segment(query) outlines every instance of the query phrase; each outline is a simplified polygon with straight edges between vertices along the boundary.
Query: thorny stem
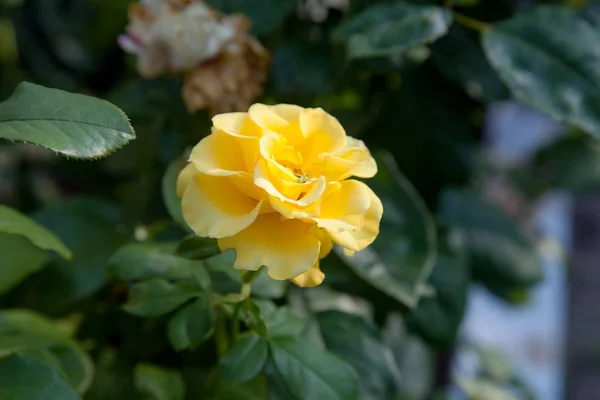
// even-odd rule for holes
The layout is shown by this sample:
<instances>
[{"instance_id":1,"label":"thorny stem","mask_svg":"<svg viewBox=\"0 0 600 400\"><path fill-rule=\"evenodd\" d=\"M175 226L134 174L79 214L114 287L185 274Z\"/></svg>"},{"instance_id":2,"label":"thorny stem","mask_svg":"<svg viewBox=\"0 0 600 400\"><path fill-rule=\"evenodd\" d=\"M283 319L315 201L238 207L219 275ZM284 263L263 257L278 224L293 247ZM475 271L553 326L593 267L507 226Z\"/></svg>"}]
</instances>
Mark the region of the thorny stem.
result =
<instances>
[{"instance_id":1,"label":"thorny stem","mask_svg":"<svg viewBox=\"0 0 600 400\"><path fill-rule=\"evenodd\" d=\"M460 13L454 11L453 13L454 21L459 24L467 28L475 30L481 33L491 28L492 26L491 24L483 22Z\"/></svg>"}]
</instances>

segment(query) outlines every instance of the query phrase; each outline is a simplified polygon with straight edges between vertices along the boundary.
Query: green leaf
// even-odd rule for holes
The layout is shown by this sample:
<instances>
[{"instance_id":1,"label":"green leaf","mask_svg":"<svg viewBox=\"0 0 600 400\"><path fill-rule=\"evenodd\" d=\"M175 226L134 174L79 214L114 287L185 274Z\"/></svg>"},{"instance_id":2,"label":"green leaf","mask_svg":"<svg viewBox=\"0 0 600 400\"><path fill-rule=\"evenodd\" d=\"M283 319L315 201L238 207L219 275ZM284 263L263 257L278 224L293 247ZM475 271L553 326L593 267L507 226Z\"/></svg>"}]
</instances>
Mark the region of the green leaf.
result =
<instances>
[{"instance_id":1,"label":"green leaf","mask_svg":"<svg viewBox=\"0 0 600 400\"><path fill-rule=\"evenodd\" d=\"M76 392L53 368L39 360L31 357L26 357L18 355L14 355L0 361L0 398L8 400L46 400L50 399L73 400L80 399Z\"/></svg>"},{"instance_id":2,"label":"green leaf","mask_svg":"<svg viewBox=\"0 0 600 400\"><path fill-rule=\"evenodd\" d=\"M268 389L267 380L264 375L260 375L248 382L234 384L222 382L218 389L218 394L216 398L219 400L265 400L267 397Z\"/></svg>"},{"instance_id":3,"label":"green leaf","mask_svg":"<svg viewBox=\"0 0 600 400\"><path fill-rule=\"evenodd\" d=\"M284 380L281 375L277 370L272 360L269 360L265 367L265 372L268 377L268 392L268 400L281 400L296 399L289 391Z\"/></svg>"},{"instance_id":4,"label":"green leaf","mask_svg":"<svg viewBox=\"0 0 600 400\"><path fill-rule=\"evenodd\" d=\"M206 0L208 4L227 14L240 13L244 14L252 20L252 33L260 36L268 34L282 25L286 18L295 11L297 4L297 0L279 0L275 2L268 0Z\"/></svg>"},{"instance_id":5,"label":"green leaf","mask_svg":"<svg viewBox=\"0 0 600 400\"><path fill-rule=\"evenodd\" d=\"M70 262L56 257L33 279L26 280L21 288L26 301L33 301L32 307L45 312L52 313L61 312L72 303L93 293L102 287L108 280L106 265L108 260L127 239L127 233L122 230L122 218L119 208L114 204L89 198L70 198L38 211L33 216L37 221L51 230L74 252L74 258Z\"/></svg>"},{"instance_id":6,"label":"green leaf","mask_svg":"<svg viewBox=\"0 0 600 400\"><path fill-rule=\"evenodd\" d=\"M470 281L470 273L462 236L457 232L449 234L441 241L436 263L428 282L435 292L430 296L421 298L417 308L413 309L405 318L407 327L424 339L431 345L438 347L451 347L455 342L459 328L464 314Z\"/></svg>"},{"instance_id":7,"label":"green leaf","mask_svg":"<svg viewBox=\"0 0 600 400\"><path fill-rule=\"evenodd\" d=\"M118 108L106 101L83 95L70 93L29 83L24 81L17 88L11 97L0 105L0 138L16 141L23 141L43 146L67 156L85 159L99 158L110 154L135 138L135 134L126 115Z\"/></svg>"},{"instance_id":8,"label":"green leaf","mask_svg":"<svg viewBox=\"0 0 600 400\"><path fill-rule=\"evenodd\" d=\"M289 391L298 399L330 399L349 400L357 398L357 375L354 369L349 365L335 356L319 348L312 343L301 338L296 339L286 338L275 338L270 341L271 356L279 373L284 381Z\"/></svg>"},{"instance_id":9,"label":"green leaf","mask_svg":"<svg viewBox=\"0 0 600 400\"><path fill-rule=\"evenodd\" d=\"M259 374L263 369L268 357L268 345L267 341L254 334L251 333L241 338L226 354L221 357L219 364L222 379L227 382L243 382L251 380Z\"/></svg>"},{"instance_id":10,"label":"green leaf","mask_svg":"<svg viewBox=\"0 0 600 400\"><path fill-rule=\"evenodd\" d=\"M89 355L82 350L79 346L72 344L70 345L53 349L50 354L57 359L58 362L64 372L64 376L79 393L82 394L86 393L90 386L93 380L95 372L93 362Z\"/></svg>"},{"instance_id":11,"label":"green leaf","mask_svg":"<svg viewBox=\"0 0 600 400\"><path fill-rule=\"evenodd\" d=\"M361 58L396 55L416 46L430 43L447 33L452 17L451 11L435 6L426 6L396 1L396 2L373 5L354 17L340 24L335 30L332 37L336 42L345 42L349 58Z\"/></svg>"},{"instance_id":12,"label":"green leaf","mask_svg":"<svg viewBox=\"0 0 600 400\"><path fill-rule=\"evenodd\" d=\"M262 337L266 337L268 335L268 331L260 309L257 304L250 299L245 299L241 304L240 313L240 317L243 322L252 330Z\"/></svg>"},{"instance_id":13,"label":"green leaf","mask_svg":"<svg viewBox=\"0 0 600 400\"><path fill-rule=\"evenodd\" d=\"M129 295L129 301L122 307L128 312L134 315L142 317L156 317L170 312L189 300L200 295L197 287L185 282L170 283L164 279L158 278L154 279L134 285L130 290Z\"/></svg>"},{"instance_id":14,"label":"green leaf","mask_svg":"<svg viewBox=\"0 0 600 400\"><path fill-rule=\"evenodd\" d=\"M531 164L523 166L519 171L513 171L514 178L524 191L536 197L549 189L562 189L574 193L579 194L593 191L600 187L600 143L593 137L583 133L575 135L568 135L539 150Z\"/></svg>"},{"instance_id":15,"label":"green leaf","mask_svg":"<svg viewBox=\"0 0 600 400\"><path fill-rule=\"evenodd\" d=\"M432 52L432 59L435 65L445 77L459 85L474 99L484 101L496 101L507 100L510 96L508 89L500 79L483 52L477 35L459 26L454 25L446 36L442 38L431 46Z\"/></svg>"},{"instance_id":16,"label":"green leaf","mask_svg":"<svg viewBox=\"0 0 600 400\"><path fill-rule=\"evenodd\" d=\"M402 383L400 388L400 398L413 399L426 399L431 391L431 389L435 384L437 361L435 352L421 340L417 337L404 335L401 334L402 330L397 329L389 332L389 339L385 341L393 350L400 372Z\"/></svg>"},{"instance_id":17,"label":"green leaf","mask_svg":"<svg viewBox=\"0 0 600 400\"><path fill-rule=\"evenodd\" d=\"M185 307L172 317L168 325L168 337L174 349L178 351L189 348L193 349L213 334L216 317L215 313L207 298L201 296L193 303Z\"/></svg>"},{"instance_id":18,"label":"green leaf","mask_svg":"<svg viewBox=\"0 0 600 400\"><path fill-rule=\"evenodd\" d=\"M498 400L518 400L519 398L514 395L510 390L501 386L490 380L464 378L460 377L456 380L458 385L469 398L475 399Z\"/></svg>"},{"instance_id":19,"label":"green leaf","mask_svg":"<svg viewBox=\"0 0 600 400\"><path fill-rule=\"evenodd\" d=\"M0 336L1 341L0 344L0 357L5 357L17 353L25 351L44 349L56 344L58 341L47 338L41 338L39 335L23 333L5 333Z\"/></svg>"},{"instance_id":20,"label":"green leaf","mask_svg":"<svg viewBox=\"0 0 600 400\"><path fill-rule=\"evenodd\" d=\"M71 251L66 247L64 243L51 232L31 219L17 211L0 204L0 232L24 236L35 245L45 250L51 250L56 252L66 259L70 259L72 255Z\"/></svg>"},{"instance_id":21,"label":"green leaf","mask_svg":"<svg viewBox=\"0 0 600 400\"><path fill-rule=\"evenodd\" d=\"M0 356L5 356L16 352L39 359L54 367L79 393L85 393L91 385L94 375L94 368L90 357L73 341L69 337L68 333L60 329L56 323L30 311L24 310L5 310L0 313Z\"/></svg>"},{"instance_id":22,"label":"green leaf","mask_svg":"<svg viewBox=\"0 0 600 400\"><path fill-rule=\"evenodd\" d=\"M375 156L379 169L375 178L368 181L369 185L380 198L383 204L384 212L380 227L380 234L373 244L351 257L344 257L345 262L357 274L375 288L411 308L416 306L420 296L419 291L431 272L435 261L436 249L436 233L432 219L425 205L415 190L399 171L391 155L383 152Z\"/></svg>"},{"instance_id":23,"label":"green leaf","mask_svg":"<svg viewBox=\"0 0 600 400\"><path fill-rule=\"evenodd\" d=\"M172 254L177 245L176 243L165 243L143 242L141 243L132 243L124 246L117 251L109 261L108 265L111 272L120 279L125 281L146 280L154 278L162 278L168 280L179 280L188 279L194 277L197 270L204 270L206 267L199 261L189 260Z\"/></svg>"},{"instance_id":24,"label":"green leaf","mask_svg":"<svg viewBox=\"0 0 600 400\"><path fill-rule=\"evenodd\" d=\"M498 383L502 383L509 384L515 375L510 362L505 355L498 351L477 346L473 348L479 356L480 368L481 372L494 381Z\"/></svg>"},{"instance_id":25,"label":"green leaf","mask_svg":"<svg viewBox=\"0 0 600 400\"><path fill-rule=\"evenodd\" d=\"M395 397L397 385L400 380L400 374L391 351L378 337L378 332L376 327L369 324L362 318L337 311L328 311L317 314L316 318L319 324L324 342L328 350L349 363L357 371L359 379L359 398L366 400L390 399Z\"/></svg>"},{"instance_id":26,"label":"green leaf","mask_svg":"<svg viewBox=\"0 0 600 400\"><path fill-rule=\"evenodd\" d=\"M104 400L108 399L115 400L127 400L136 399L140 396L134 385L133 373L134 367L130 358L122 352L110 347L102 347L98 352L96 360L96 372L92 387L86 394L85 400Z\"/></svg>"},{"instance_id":27,"label":"green leaf","mask_svg":"<svg viewBox=\"0 0 600 400\"><path fill-rule=\"evenodd\" d=\"M12 309L14 310L4 310L0 312L0 333L17 331L22 332L30 332L57 341L63 341L69 338L68 333L60 329L53 323L51 321L32 311L28 310Z\"/></svg>"},{"instance_id":28,"label":"green leaf","mask_svg":"<svg viewBox=\"0 0 600 400\"><path fill-rule=\"evenodd\" d=\"M596 27L600 27L600 2L597 0L571 0L574 2L585 3L585 5L581 11L581 16L584 18Z\"/></svg>"},{"instance_id":29,"label":"green leaf","mask_svg":"<svg viewBox=\"0 0 600 400\"><path fill-rule=\"evenodd\" d=\"M497 24L483 34L483 44L490 62L518 100L543 112L559 121L573 125L596 135L600 135L600 58L600 54L595 50L594 43L600 42L600 31L577 13L564 7L539 6L508 20Z\"/></svg>"},{"instance_id":30,"label":"green leaf","mask_svg":"<svg viewBox=\"0 0 600 400\"><path fill-rule=\"evenodd\" d=\"M472 191L465 190L447 189L443 194L440 207L442 215L450 226L456 229L464 235L471 271L474 278L481 281L493 291L499 293L506 288L515 288L527 287L539 281L542 277L542 271L539 259L532 245L519 229L517 225L500 209Z\"/></svg>"},{"instance_id":31,"label":"green leaf","mask_svg":"<svg viewBox=\"0 0 600 400\"><path fill-rule=\"evenodd\" d=\"M305 320L295 315L289 307L283 306L266 315L263 314L263 318L268 332L269 337L296 337L300 335L304 329L305 325Z\"/></svg>"},{"instance_id":32,"label":"green leaf","mask_svg":"<svg viewBox=\"0 0 600 400\"><path fill-rule=\"evenodd\" d=\"M170 216L182 227L187 231L191 231L190 230L183 216L181 206L181 199L177 194L176 190L177 186L177 181L180 171L186 166L187 162L184 158L180 158L173 161L168 167L162 179L162 195L165 206Z\"/></svg>"},{"instance_id":33,"label":"green leaf","mask_svg":"<svg viewBox=\"0 0 600 400\"><path fill-rule=\"evenodd\" d=\"M145 395L148 400L183 400L185 397L185 388L183 378L179 372L162 368L151 364L142 363L135 366L134 373L135 384L138 391Z\"/></svg>"},{"instance_id":34,"label":"green leaf","mask_svg":"<svg viewBox=\"0 0 600 400\"><path fill-rule=\"evenodd\" d=\"M87 392L94 378L94 366L90 357L75 344L67 344L60 346L53 345L51 349L46 350L40 349L22 350L20 354L36 358L41 360L52 366L60 375L76 389L78 393L83 394Z\"/></svg>"},{"instance_id":35,"label":"green leaf","mask_svg":"<svg viewBox=\"0 0 600 400\"><path fill-rule=\"evenodd\" d=\"M176 254L184 258L201 260L204 259L209 258L221 253L221 251L217 243L216 239L200 237L195 235L190 235L182 240L178 245L175 251Z\"/></svg>"},{"instance_id":36,"label":"green leaf","mask_svg":"<svg viewBox=\"0 0 600 400\"><path fill-rule=\"evenodd\" d=\"M285 295L288 287L288 282L286 281L276 280L267 275L267 270L264 266L258 272L251 284L252 294L257 297L272 299L279 299Z\"/></svg>"},{"instance_id":37,"label":"green leaf","mask_svg":"<svg viewBox=\"0 0 600 400\"><path fill-rule=\"evenodd\" d=\"M0 296L21 282L28 276L43 268L49 258L47 253L35 246L23 236L8 234L0 232L0 254L2 254L2 259L0 262Z\"/></svg>"}]
</instances>

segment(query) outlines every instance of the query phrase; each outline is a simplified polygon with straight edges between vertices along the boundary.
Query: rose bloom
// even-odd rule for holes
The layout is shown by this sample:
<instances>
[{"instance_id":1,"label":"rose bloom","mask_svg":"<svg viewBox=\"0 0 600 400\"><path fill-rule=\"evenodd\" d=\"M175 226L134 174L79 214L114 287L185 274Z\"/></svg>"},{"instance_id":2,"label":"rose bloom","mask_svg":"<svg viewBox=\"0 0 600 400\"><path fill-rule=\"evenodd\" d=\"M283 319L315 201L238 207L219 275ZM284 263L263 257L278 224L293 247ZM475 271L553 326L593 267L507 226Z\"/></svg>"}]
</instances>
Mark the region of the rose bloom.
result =
<instances>
[{"instance_id":1,"label":"rose bloom","mask_svg":"<svg viewBox=\"0 0 600 400\"><path fill-rule=\"evenodd\" d=\"M235 269L255 271L265 265L270 277L279 280L290 279L299 286L317 286L325 279L318 262L332 250L332 242L342 246L348 256L363 249L373 242L379 232L379 226L383 211L381 201L365 183L348 178L355 176L363 178L373 177L377 171L376 163L362 141L347 136L339 121L321 109L308 109L286 104L272 106L254 104L248 112L220 114L214 117L212 133L197 144L191 153L188 164L178 176L177 191L182 200L183 216L190 227L199 236L217 238L220 250L236 249Z\"/></svg>"}]
</instances>

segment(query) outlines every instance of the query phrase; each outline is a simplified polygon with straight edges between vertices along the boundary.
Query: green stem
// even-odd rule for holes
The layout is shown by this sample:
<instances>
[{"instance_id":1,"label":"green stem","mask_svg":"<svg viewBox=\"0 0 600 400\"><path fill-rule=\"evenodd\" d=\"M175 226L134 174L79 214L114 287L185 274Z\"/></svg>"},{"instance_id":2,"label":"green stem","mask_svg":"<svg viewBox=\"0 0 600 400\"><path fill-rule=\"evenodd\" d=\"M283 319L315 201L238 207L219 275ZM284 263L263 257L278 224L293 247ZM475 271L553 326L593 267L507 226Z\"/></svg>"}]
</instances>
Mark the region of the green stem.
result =
<instances>
[{"instance_id":1,"label":"green stem","mask_svg":"<svg viewBox=\"0 0 600 400\"><path fill-rule=\"evenodd\" d=\"M461 13L453 12L453 17L455 22L467 28L475 30L481 33L491 28L492 25L467 16Z\"/></svg>"},{"instance_id":2,"label":"green stem","mask_svg":"<svg viewBox=\"0 0 600 400\"><path fill-rule=\"evenodd\" d=\"M220 357L228 351L229 345L227 338L226 327L226 322L224 316L224 314L221 309L217 308L217 318L215 330L215 335L217 347L217 351Z\"/></svg>"},{"instance_id":3,"label":"green stem","mask_svg":"<svg viewBox=\"0 0 600 400\"><path fill-rule=\"evenodd\" d=\"M242 281L240 293L240 300L235 306L232 317L232 343L235 343L239 334L239 314L243 301L250 298L251 292L251 283L258 275L257 271L243 271L241 275Z\"/></svg>"},{"instance_id":4,"label":"green stem","mask_svg":"<svg viewBox=\"0 0 600 400\"><path fill-rule=\"evenodd\" d=\"M236 343L239 333L239 312L241 308L241 302L240 302L235 305L234 314L233 312L232 331L232 339L233 337L232 343Z\"/></svg>"}]
</instances>

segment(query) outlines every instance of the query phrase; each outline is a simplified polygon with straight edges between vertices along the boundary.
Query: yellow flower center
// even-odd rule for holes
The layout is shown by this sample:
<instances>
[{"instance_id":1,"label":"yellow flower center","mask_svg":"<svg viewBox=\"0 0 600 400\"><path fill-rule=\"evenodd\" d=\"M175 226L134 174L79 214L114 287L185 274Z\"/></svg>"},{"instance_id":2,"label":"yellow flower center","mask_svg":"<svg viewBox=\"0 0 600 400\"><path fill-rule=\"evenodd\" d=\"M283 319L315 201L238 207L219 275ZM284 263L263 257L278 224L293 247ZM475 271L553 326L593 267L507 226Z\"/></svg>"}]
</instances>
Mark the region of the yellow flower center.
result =
<instances>
[{"instance_id":1,"label":"yellow flower center","mask_svg":"<svg viewBox=\"0 0 600 400\"><path fill-rule=\"evenodd\" d=\"M309 176L302 171L302 170L298 168L294 168L293 171L294 175L298 178L297 181L297 183L305 183L309 180Z\"/></svg>"}]
</instances>

